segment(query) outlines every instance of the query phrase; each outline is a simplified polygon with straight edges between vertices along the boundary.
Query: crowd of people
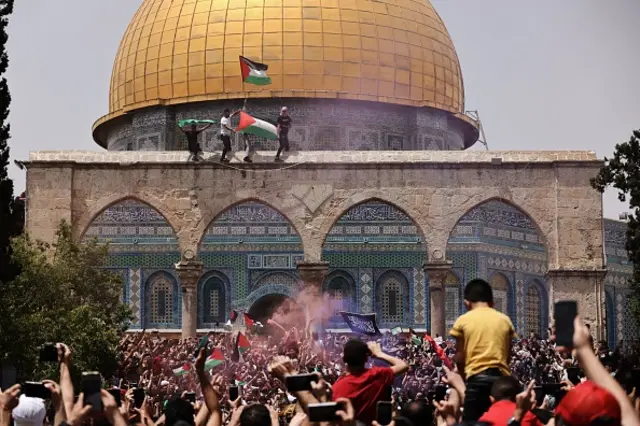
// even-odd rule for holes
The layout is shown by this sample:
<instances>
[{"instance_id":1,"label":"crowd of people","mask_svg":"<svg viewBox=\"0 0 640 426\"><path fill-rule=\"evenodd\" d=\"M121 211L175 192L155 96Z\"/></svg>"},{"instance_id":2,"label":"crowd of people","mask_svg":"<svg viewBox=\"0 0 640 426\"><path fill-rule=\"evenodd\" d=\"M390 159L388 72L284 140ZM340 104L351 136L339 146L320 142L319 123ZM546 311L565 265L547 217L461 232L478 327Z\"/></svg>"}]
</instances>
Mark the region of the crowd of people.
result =
<instances>
[{"instance_id":1,"label":"crowd of people","mask_svg":"<svg viewBox=\"0 0 640 426\"><path fill-rule=\"evenodd\" d=\"M589 330L578 317L573 325L573 351L558 347L553 329L544 337L533 335L518 339L508 317L493 309L491 287L483 280L474 280L465 287L467 312L457 319L449 340L416 333L385 333L381 335L355 338L351 334L312 333L309 326L284 328L270 321L263 328L243 331L250 345L238 353L238 332L209 333L206 337L181 340L164 338L157 332L145 332L125 335L122 340L118 375L104 382L122 393L122 407L115 409L112 395L103 391L101 398L106 419L112 424L141 423L146 426L165 424L256 426L300 425L321 420L325 423L408 426L482 423L511 426L551 424L640 426L640 398L635 397L634 367L639 367L635 353L622 354L608 349L605 342L593 342ZM48 421L57 426L80 425L91 412L73 401L74 390L67 372L72 350L60 343L60 384L47 382L56 415ZM24 411L35 412L25 396L19 397L19 385L0 393L0 426L13 420L17 426L42 424L24 421ZM288 377L308 373L316 375L308 389L291 388ZM317 417L332 399L340 404L333 418ZM145 399L134 404L133 389L144 390ZM388 402L393 418L384 419L384 406ZM210 363L209 357L214 349L223 356ZM230 400L231 387L238 388L238 398Z\"/></svg>"}]
</instances>

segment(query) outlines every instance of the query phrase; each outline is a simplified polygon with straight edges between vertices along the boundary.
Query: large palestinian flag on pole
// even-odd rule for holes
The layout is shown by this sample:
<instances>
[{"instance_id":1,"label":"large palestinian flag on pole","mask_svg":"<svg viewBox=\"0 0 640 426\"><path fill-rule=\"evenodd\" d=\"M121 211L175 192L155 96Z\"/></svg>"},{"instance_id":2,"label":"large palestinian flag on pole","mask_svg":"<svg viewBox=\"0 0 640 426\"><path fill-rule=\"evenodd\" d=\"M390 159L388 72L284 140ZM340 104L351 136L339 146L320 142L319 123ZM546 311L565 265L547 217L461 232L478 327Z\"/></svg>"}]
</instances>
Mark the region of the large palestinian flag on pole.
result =
<instances>
[{"instance_id":1,"label":"large palestinian flag on pole","mask_svg":"<svg viewBox=\"0 0 640 426\"><path fill-rule=\"evenodd\" d=\"M268 65L252 61L242 56L239 56L243 82L256 85L267 85L271 84L271 79L267 76Z\"/></svg>"},{"instance_id":2,"label":"large palestinian flag on pole","mask_svg":"<svg viewBox=\"0 0 640 426\"><path fill-rule=\"evenodd\" d=\"M263 120L255 118L243 111L240 111L240 120L235 132L253 134L266 139L277 140L277 130L275 125Z\"/></svg>"},{"instance_id":3,"label":"large palestinian flag on pole","mask_svg":"<svg viewBox=\"0 0 640 426\"><path fill-rule=\"evenodd\" d=\"M240 360L242 354L250 349L250 343L246 337L242 333L238 333L236 340L236 342L232 356L232 361L237 362Z\"/></svg>"}]
</instances>

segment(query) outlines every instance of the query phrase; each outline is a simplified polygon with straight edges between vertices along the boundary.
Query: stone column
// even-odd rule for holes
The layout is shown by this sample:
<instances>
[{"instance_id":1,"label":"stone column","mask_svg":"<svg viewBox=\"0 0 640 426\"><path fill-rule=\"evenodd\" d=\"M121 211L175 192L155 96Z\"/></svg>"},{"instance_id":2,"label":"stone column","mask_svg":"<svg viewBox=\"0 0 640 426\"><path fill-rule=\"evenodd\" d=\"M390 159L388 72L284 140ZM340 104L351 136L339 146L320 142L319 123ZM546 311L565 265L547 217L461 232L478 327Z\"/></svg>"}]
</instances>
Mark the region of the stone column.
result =
<instances>
[{"instance_id":1,"label":"stone column","mask_svg":"<svg viewBox=\"0 0 640 426\"><path fill-rule=\"evenodd\" d=\"M597 339L604 339L606 335L606 328L603 321L605 314L603 306L605 298L604 289L604 280L606 273L606 269L552 269L547 272L547 279L549 287L549 325L553 324L555 302L565 300L576 300L578 304L578 312L584 322L590 325L592 335Z\"/></svg>"},{"instance_id":2,"label":"stone column","mask_svg":"<svg viewBox=\"0 0 640 426\"><path fill-rule=\"evenodd\" d=\"M320 262L316 263L308 262L301 262L297 264L297 269L303 282L301 297L305 310L305 315L307 323L312 319L319 325L325 322L326 318L324 318L322 302L322 290L324 281L328 273L328 262Z\"/></svg>"},{"instance_id":3,"label":"stone column","mask_svg":"<svg viewBox=\"0 0 640 426\"><path fill-rule=\"evenodd\" d=\"M182 261L174 266L179 277L182 291L182 338L196 337L197 327L197 285L203 271L203 266L202 262L192 260L190 261Z\"/></svg>"},{"instance_id":4,"label":"stone column","mask_svg":"<svg viewBox=\"0 0 640 426\"><path fill-rule=\"evenodd\" d=\"M430 318L430 331L432 336L439 335L444 338L446 337L445 304L445 297L444 280L446 276L451 270L451 262L447 261L441 261L437 262L428 262L424 264L423 268L429 279Z\"/></svg>"}]
</instances>

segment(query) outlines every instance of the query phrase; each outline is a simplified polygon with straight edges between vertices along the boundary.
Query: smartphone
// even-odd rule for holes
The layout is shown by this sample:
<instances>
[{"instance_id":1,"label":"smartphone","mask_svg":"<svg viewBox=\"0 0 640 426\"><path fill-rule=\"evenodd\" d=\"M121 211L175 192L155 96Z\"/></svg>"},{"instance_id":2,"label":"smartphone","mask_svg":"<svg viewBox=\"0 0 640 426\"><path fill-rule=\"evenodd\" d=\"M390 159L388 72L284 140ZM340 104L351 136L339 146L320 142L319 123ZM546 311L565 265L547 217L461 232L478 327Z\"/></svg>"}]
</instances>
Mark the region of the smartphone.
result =
<instances>
[{"instance_id":1,"label":"smartphone","mask_svg":"<svg viewBox=\"0 0 640 426\"><path fill-rule=\"evenodd\" d=\"M138 383L136 382L131 382L129 385L129 389L134 389L138 387Z\"/></svg>"},{"instance_id":2,"label":"smartphone","mask_svg":"<svg viewBox=\"0 0 640 426\"><path fill-rule=\"evenodd\" d=\"M101 389L101 375L97 372L82 372L82 391L84 395L84 405L92 405L92 412L102 412Z\"/></svg>"},{"instance_id":3,"label":"smartphone","mask_svg":"<svg viewBox=\"0 0 640 426\"><path fill-rule=\"evenodd\" d=\"M319 380L317 374L314 373L310 374L305 374L291 375L286 377L285 380L286 387L289 392L295 392L308 390L312 390L312 382L316 382Z\"/></svg>"},{"instance_id":4,"label":"smartphone","mask_svg":"<svg viewBox=\"0 0 640 426\"><path fill-rule=\"evenodd\" d=\"M561 301L555 303L554 313L556 332L556 345L568 348L573 348L574 321L577 315L577 301Z\"/></svg>"},{"instance_id":5,"label":"smartphone","mask_svg":"<svg viewBox=\"0 0 640 426\"><path fill-rule=\"evenodd\" d=\"M447 386L439 385L437 385L435 391L435 396L434 394L435 401L439 401L438 402L442 401L446 398Z\"/></svg>"},{"instance_id":6,"label":"smartphone","mask_svg":"<svg viewBox=\"0 0 640 426\"><path fill-rule=\"evenodd\" d=\"M142 405L144 401L145 397L145 390L141 388L135 388L133 391L133 396L134 404L135 408L140 408Z\"/></svg>"},{"instance_id":7,"label":"smartphone","mask_svg":"<svg viewBox=\"0 0 640 426\"><path fill-rule=\"evenodd\" d=\"M392 416L393 410L392 403L387 401L378 401L376 408L376 420L379 424L383 426L388 425L392 422Z\"/></svg>"},{"instance_id":8,"label":"smartphone","mask_svg":"<svg viewBox=\"0 0 640 426\"><path fill-rule=\"evenodd\" d=\"M235 401L239 396L239 387L237 386L230 386L229 389L229 400L231 401Z\"/></svg>"},{"instance_id":9,"label":"smartphone","mask_svg":"<svg viewBox=\"0 0 640 426\"><path fill-rule=\"evenodd\" d=\"M42 362L58 362L58 352L55 344L47 342L43 345L40 350L39 361Z\"/></svg>"},{"instance_id":10,"label":"smartphone","mask_svg":"<svg viewBox=\"0 0 640 426\"><path fill-rule=\"evenodd\" d=\"M344 410L343 404L334 402L328 402L326 403L317 403L308 405L308 410L309 420L312 422L336 422L339 418L335 413L340 410Z\"/></svg>"},{"instance_id":11,"label":"smartphone","mask_svg":"<svg viewBox=\"0 0 640 426\"><path fill-rule=\"evenodd\" d=\"M187 392L185 395L185 399L190 402L193 403L197 402L196 401L196 396L195 392Z\"/></svg>"},{"instance_id":12,"label":"smartphone","mask_svg":"<svg viewBox=\"0 0 640 426\"><path fill-rule=\"evenodd\" d=\"M17 372L15 366L9 364L3 363L2 366L0 384L2 391L6 390L17 383Z\"/></svg>"},{"instance_id":13,"label":"smartphone","mask_svg":"<svg viewBox=\"0 0 640 426\"><path fill-rule=\"evenodd\" d=\"M581 373L581 369L577 367L568 367L567 369L566 367L568 380L574 385L576 385L580 384Z\"/></svg>"},{"instance_id":14,"label":"smartphone","mask_svg":"<svg viewBox=\"0 0 640 426\"><path fill-rule=\"evenodd\" d=\"M111 388L108 392L113 396L116 402L118 407L122 406L121 405L121 394L120 389L116 388L112 389Z\"/></svg>"},{"instance_id":15,"label":"smartphone","mask_svg":"<svg viewBox=\"0 0 640 426\"><path fill-rule=\"evenodd\" d=\"M26 397L31 397L38 398L47 400L51 398L51 391L45 387L44 383L38 382L25 382L22 386L22 391Z\"/></svg>"}]
</instances>

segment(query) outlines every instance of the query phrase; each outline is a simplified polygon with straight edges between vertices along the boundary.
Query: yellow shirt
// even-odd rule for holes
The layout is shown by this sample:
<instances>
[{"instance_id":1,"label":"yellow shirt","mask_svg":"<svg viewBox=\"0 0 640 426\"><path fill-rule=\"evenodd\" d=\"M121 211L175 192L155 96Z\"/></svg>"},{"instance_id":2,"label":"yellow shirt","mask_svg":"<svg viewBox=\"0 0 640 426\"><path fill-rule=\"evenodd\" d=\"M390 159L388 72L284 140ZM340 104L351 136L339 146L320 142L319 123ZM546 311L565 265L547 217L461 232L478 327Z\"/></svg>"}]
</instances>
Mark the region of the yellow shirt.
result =
<instances>
[{"instance_id":1,"label":"yellow shirt","mask_svg":"<svg viewBox=\"0 0 640 426\"><path fill-rule=\"evenodd\" d=\"M510 375L509 364L509 355L511 340L516 337L515 330L509 317L489 307L477 307L458 317L449 334L456 338L462 338L464 342L464 348L457 347L456 351L464 351L465 359L465 374L467 378L480 373L488 368L499 368L505 375Z\"/></svg>"}]
</instances>

